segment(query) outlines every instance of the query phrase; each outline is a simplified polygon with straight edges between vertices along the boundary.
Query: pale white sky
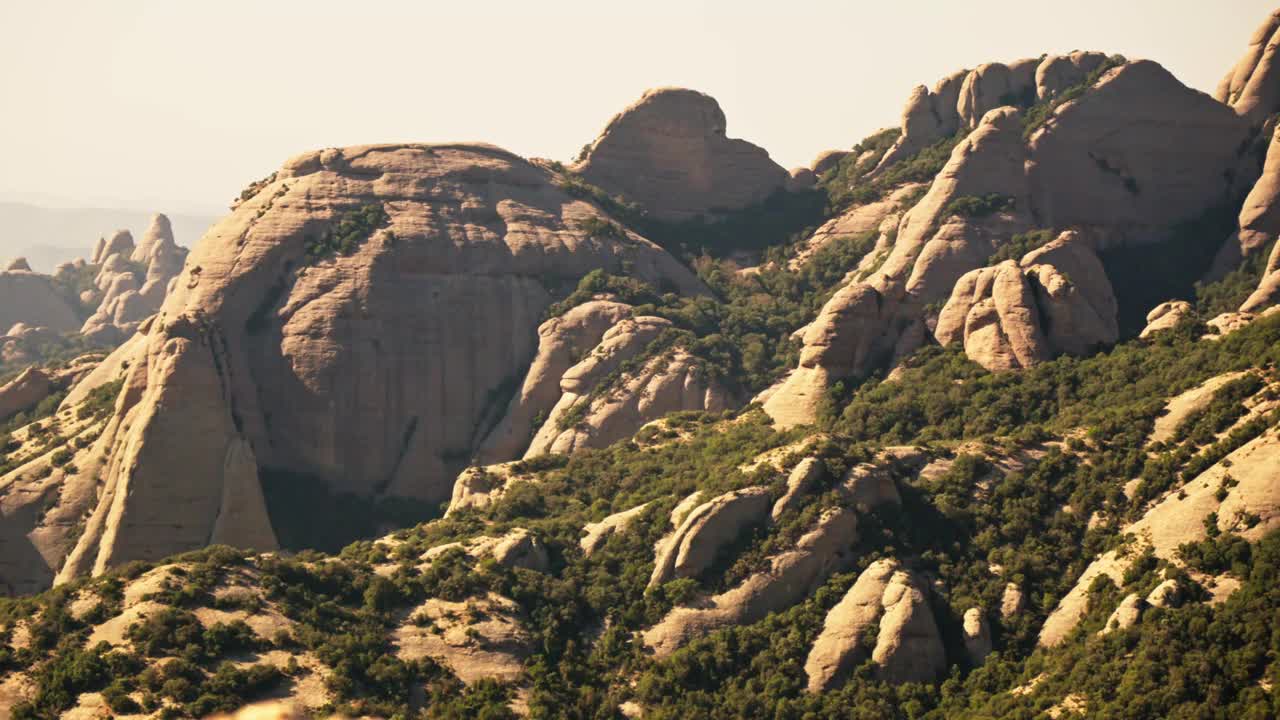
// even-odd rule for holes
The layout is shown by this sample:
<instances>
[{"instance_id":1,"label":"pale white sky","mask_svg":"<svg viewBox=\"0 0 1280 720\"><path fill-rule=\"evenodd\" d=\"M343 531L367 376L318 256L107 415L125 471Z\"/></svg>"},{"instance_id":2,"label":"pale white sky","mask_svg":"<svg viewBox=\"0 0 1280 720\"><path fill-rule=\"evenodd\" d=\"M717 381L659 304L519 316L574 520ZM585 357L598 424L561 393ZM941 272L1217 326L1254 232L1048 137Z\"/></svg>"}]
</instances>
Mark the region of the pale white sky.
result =
<instances>
[{"instance_id":1,"label":"pale white sky","mask_svg":"<svg viewBox=\"0 0 1280 720\"><path fill-rule=\"evenodd\" d=\"M180 211L225 211L226 203L248 182L269 173L291 154L318 147L393 141L487 140L524 155L567 159L595 136L609 118L649 87L679 84L716 96L728 116L729 134L763 145L784 167L806 164L822 149L850 146L877 128L896 124L909 90L964 66L1075 49L1095 49L1158 60L1189 85L1209 92L1243 52L1246 40L1275 5L1261 0L876 0L870 1L552 0L213 0L201 3L178 0L0 0L0 138L6 146L0 168L0 198Z\"/></svg>"}]
</instances>

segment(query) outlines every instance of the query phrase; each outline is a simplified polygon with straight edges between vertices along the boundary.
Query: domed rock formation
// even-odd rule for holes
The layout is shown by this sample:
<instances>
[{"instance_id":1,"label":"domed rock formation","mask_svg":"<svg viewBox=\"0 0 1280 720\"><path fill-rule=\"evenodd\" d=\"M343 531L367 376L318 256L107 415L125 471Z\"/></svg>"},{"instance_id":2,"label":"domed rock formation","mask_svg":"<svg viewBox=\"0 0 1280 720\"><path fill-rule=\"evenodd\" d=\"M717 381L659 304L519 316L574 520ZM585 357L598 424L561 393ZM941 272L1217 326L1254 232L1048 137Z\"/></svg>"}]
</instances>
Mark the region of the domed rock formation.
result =
<instances>
[{"instance_id":1,"label":"domed rock formation","mask_svg":"<svg viewBox=\"0 0 1280 720\"><path fill-rule=\"evenodd\" d=\"M676 88L649 89L636 103L614 117L590 147L584 159L574 167L588 182L639 204L656 218L675 222L747 207L786 187L790 176L785 169L772 161L765 150L745 141L726 137L726 118L715 99L696 91Z\"/></svg>"},{"instance_id":2,"label":"domed rock formation","mask_svg":"<svg viewBox=\"0 0 1280 720\"><path fill-rule=\"evenodd\" d=\"M859 375L904 356L924 341L924 308L949 297L963 274L986 266L989 258L1015 235L1035 228L1076 227L1088 236L1088 253L1077 248L1036 270L1037 301L1063 325L1055 335L1061 351L1076 351L1114 340L1108 295L1090 254L1119 245L1140 245L1165 239L1176 224L1196 218L1226 199L1240 146L1249 136L1249 125L1220 104L1187 87L1154 62L1137 61L1111 69L1071 102L1060 104L1027 142L1019 112L1013 107L993 109L957 147L923 199L902 217L892 251L881 268L860 287L839 290L807 329L799 366L765 401L765 410L784 427L814 421L818 401L832 378ZM1012 345L994 344L992 364L1011 366ZM1087 279L1055 267L1083 263L1092 268Z\"/></svg>"},{"instance_id":3,"label":"domed rock formation","mask_svg":"<svg viewBox=\"0 0 1280 720\"><path fill-rule=\"evenodd\" d=\"M18 257L11 261L6 270L7 272L20 271L29 272L33 270L25 257Z\"/></svg>"},{"instance_id":4,"label":"domed rock formation","mask_svg":"<svg viewBox=\"0 0 1280 720\"><path fill-rule=\"evenodd\" d=\"M853 669L869 658L875 663L877 678L893 683L934 681L946 669L945 651L924 590L915 574L901 568L898 561L887 559L874 562L864 570L839 603L827 614L822 631L814 642L805 664L809 692L819 692L840 688L850 679ZM867 631L878 624L874 645L868 643Z\"/></svg>"},{"instance_id":5,"label":"domed rock formation","mask_svg":"<svg viewBox=\"0 0 1280 720\"><path fill-rule=\"evenodd\" d=\"M31 272L29 268L12 268L0 273L0 328L9 328L19 323L48 328L58 333L73 331L81 325L74 308L56 289L48 276Z\"/></svg>"},{"instance_id":6,"label":"domed rock formation","mask_svg":"<svg viewBox=\"0 0 1280 720\"><path fill-rule=\"evenodd\" d=\"M1217 100L1230 106L1239 114L1255 124L1260 124L1263 119L1280 108L1280 57L1276 57L1280 49L1280 9L1271 14L1250 39L1246 52L1218 86L1214 96Z\"/></svg>"},{"instance_id":7,"label":"domed rock formation","mask_svg":"<svg viewBox=\"0 0 1280 720\"><path fill-rule=\"evenodd\" d=\"M1037 58L1019 60L1012 63L990 63L982 65L967 74L959 92L956 110L964 129L975 129L987 112L999 107L1013 105L1029 105L1036 91L1037 66L1042 62Z\"/></svg>"},{"instance_id":8,"label":"domed rock formation","mask_svg":"<svg viewBox=\"0 0 1280 720\"><path fill-rule=\"evenodd\" d=\"M103 364L122 374L125 384L112 418L76 477L103 478L102 495L63 493L61 502L90 519L69 556L51 548L47 559L65 580L135 559L153 559L216 542L263 549L276 545L262 501L259 469L286 468L334 490L366 496L405 496L438 503L449 498L452 481L505 396L499 389L517 383L535 354L538 325L556 293L597 268L619 273L625 264L634 276L690 295L704 287L672 257L634 232L601 235L591 229L606 220L599 209L558 189L549 171L495 147L475 145L387 145L325 150L299 156L207 233L190 258L160 312ZM42 528L49 548L60 547L74 527ZM221 516L239 518L235 533ZM109 373L94 376L97 384L114 379Z\"/></svg>"}]
</instances>

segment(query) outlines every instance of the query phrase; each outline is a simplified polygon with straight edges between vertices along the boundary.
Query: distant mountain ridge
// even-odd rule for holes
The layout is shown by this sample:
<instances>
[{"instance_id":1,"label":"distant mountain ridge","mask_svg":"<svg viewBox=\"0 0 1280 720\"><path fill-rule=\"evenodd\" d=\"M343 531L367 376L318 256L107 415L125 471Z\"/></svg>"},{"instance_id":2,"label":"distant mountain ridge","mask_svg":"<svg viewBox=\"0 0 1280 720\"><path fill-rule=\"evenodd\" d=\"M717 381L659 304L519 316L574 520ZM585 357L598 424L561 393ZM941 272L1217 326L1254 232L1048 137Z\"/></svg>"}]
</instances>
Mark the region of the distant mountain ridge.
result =
<instances>
[{"instance_id":1,"label":"distant mountain ridge","mask_svg":"<svg viewBox=\"0 0 1280 720\"><path fill-rule=\"evenodd\" d=\"M0 261L24 256L35 271L49 273L60 263L85 256L95 240L118 229L128 229L140 233L147 227L153 210L101 208L56 208L15 201L0 201ZM217 218L213 215L185 214L167 214L171 220L176 241L181 245L191 246Z\"/></svg>"}]
</instances>

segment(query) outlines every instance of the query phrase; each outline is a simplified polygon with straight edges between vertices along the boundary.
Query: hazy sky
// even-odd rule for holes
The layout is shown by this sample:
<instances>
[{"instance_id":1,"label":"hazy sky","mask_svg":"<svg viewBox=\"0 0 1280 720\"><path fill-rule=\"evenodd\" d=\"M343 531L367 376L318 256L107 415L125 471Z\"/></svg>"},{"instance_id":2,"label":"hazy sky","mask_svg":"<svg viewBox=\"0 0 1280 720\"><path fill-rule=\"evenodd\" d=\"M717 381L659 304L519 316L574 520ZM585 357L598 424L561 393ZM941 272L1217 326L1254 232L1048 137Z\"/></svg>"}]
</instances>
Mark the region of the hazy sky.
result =
<instances>
[{"instance_id":1,"label":"hazy sky","mask_svg":"<svg viewBox=\"0 0 1280 720\"><path fill-rule=\"evenodd\" d=\"M453 0L216 0L200 3L183 0L0 0L0 136L6 146L0 169L0 198L166 210L221 212L247 182L267 174L294 153L319 147L376 142L486 140L526 155L567 159L647 87L688 86L716 96L727 114L729 134L761 144L785 167L806 164L822 149L850 146L875 129L896 124L909 90L965 66L1076 49L1096 49L1160 61L1188 85L1211 92L1275 4L1261 0L969 0L779 1Z\"/></svg>"}]
</instances>

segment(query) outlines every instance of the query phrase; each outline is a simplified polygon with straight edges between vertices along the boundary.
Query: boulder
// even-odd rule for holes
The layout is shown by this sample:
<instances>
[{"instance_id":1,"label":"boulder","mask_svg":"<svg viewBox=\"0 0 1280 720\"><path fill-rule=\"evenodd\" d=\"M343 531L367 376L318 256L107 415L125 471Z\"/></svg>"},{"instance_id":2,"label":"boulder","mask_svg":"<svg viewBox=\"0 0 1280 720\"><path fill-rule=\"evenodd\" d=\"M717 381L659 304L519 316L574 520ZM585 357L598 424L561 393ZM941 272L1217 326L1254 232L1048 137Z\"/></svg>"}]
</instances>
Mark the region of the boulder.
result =
<instances>
[{"instance_id":1,"label":"boulder","mask_svg":"<svg viewBox=\"0 0 1280 720\"><path fill-rule=\"evenodd\" d=\"M850 549L857 541L856 511L832 507L824 512L814 528L801 537L792 549L770 558L768 569L754 574L730 590L698 601L696 605L676 607L659 623L643 633L643 641L659 657L666 657L694 638L703 636L719 628L756 622L773 612L779 612L801 601L820 586L833 573L843 571L852 565L854 558Z\"/></svg>"},{"instance_id":2,"label":"boulder","mask_svg":"<svg viewBox=\"0 0 1280 720\"><path fill-rule=\"evenodd\" d=\"M771 160L765 150L745 141L726 137L726 119L715 99L696 91L674 88L649 89L640 100L614 117L574 169L588 182L640 204L654 217L673 222L740 209L761 201L788 184L789 173Z\"/></svg>"},{"instance_id":3,"label":"boulder","mask_svg":"<svg viewBox=\"0 0 1280 720\"><path fill-rule=\"evenodd\" d=\"M924 591L917 577L892 559L876 561L860 574L853 586L827 615L823 627L806 660L805 667L810 693L838 689L848 681L854 668L870 658L876 665L876 678L894 684L909 682L933 682L945 669L945 651ZM873 644L868 632L879 623Z\"/></svg>"},{"instance_id":4,"label":"boulder","mask_svg":"<svg viewBox=\"0 0 1280 720\"><path fill-rule=\"evenodd\" d=\"M1126 596L1109 617L1103 628L1099 631L1099 635L1104 635L1115 630L1127 629L1138 622L1145 604L1142 598L1136 592Z\"/></svg>"},{"instance_id":5,"label":"boulder","mask_svg":"<svg viewBox=\"0 0 1280 720\"><path fill-rule=\"evenodd\" d=\"M736 541L745 530L764 521L770 509L768 488L747 488L719 496L695 508L685 516L674 533L665 538L659 550L649 584L650 589L678 578L697 577L711 567L724 549Z\"/></svg>"},{"instance_id":6,"label":"boulder","mask_svg":"<svg viewBox=\"0 0 1280 720\"><path fill-rule=\"evenodd\" d=\"M1157 332L1174 328L1184 319L1192 315L1193 309L1190 303L1185 301L1167 301L1153 308L1146 318L1147 324L1141 332L1139 337L1146 338Z\"/></svg>"},{"instance_id":7,"label":"boulder","mask_svg":"<svg viewBox=\"0 0 1280 720\"><path fill-rule=\"evenodd\" d=\"M897 464L891 458L881 457L876 462L860 463L850 468L837 486L837 491L845 501L854 507L872 509L884 504L901 505L901 500L894 477Z\"/></svg>"},{"instance_id":8,"label":"boulder","mask_svg":"<svg viewBox=\"0 0 1280 720\"><path fill-rule=\"evenodd\" d=\"M52 393L53 389L49 376L43 371L33 367L25 370L14 379L0 387L0 423L20 412L33 408Z\"/></svg>"},{"instance_id":9,"label":"boulder","mask_svg":"<svg viewBox=\"0 0 1280 720\"><path fill-rule=\"evenodd\" d=\"M7 267L5 272L31 272L32 268L25 257L18 257L11 261Z\"/></svg>"},{"instance_id":10,"label":"boulder","mask_svg":"<svg viewBox=\"0 0 1280 720\"><path fill-rule=\"evenodd\" d=\"M974 607L967 610L964 614L962 622L963 639L967 655L974 666L981 665L987 656L992 651L993 645L990 628L985 615L980 608Z\"/></svg>"},{"instance_id":11,"label":"boulder","mask_svg":"<svg viewBox=\"0 0 1280 720\"><path fill-rule=\"evenodd\" d=\"M490 552L495 561L500 565L511 568L521 568L543 572L547 571L550 565L548 553L540 540L526 529L516 528L507 533L494 544Z\"/></svg>"},{"instance_id":12,"label":"boulder","mask_svg":"<svg viewBox=\"0 0 1280 720\"><path fill-rule=\"evenodd\" d=\"M1163 581L1152 590L1145 599L1146 604L1153 607L1173 607L1179 605L1183 596L1182 588L1178 581L1172 577Z\"/></svg>"},{"instance_id":13,"label":"boulder","mask_svg":"<svg viewBox=\"0 0 1280 720\"><path fill-rule=\"evenodd\" d=\"M1020 586L1015 583L1011 582L1006 584L1002 596L1000 610L1001 619L1006 621L1010 620L1020 613L1024 609L1025 603L1025 596Z\"/></svg>"},{"instance_id":14,"label":"boulder","mask_svg":"<svg viewBox=\"0 0 1280 720\"><path fill-rule=\"evenodd\" d=\"M1217 89L1215 96L1217 100L1230 106L1236 113L1258 125L1269 115L1280 109L1280 63L1277 54L1280 43L1280 9L1270 15L1252 36L1244 55L1227 75Z\"/></svg>"},{"instance_id":15,"label":"boulder","mask_svg":"<svg viewBox=\"0 0 1280 720\"><path fill-rule=\"evenodd\" d=\"M777 500L772 509L770 516L773 521L779 520L785 513L798 507L811 490L826 474L826 466L820 459L811 457L803 459L793 467L788 476L785 493Z\"/></svg>"}]
</instances>

